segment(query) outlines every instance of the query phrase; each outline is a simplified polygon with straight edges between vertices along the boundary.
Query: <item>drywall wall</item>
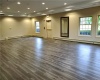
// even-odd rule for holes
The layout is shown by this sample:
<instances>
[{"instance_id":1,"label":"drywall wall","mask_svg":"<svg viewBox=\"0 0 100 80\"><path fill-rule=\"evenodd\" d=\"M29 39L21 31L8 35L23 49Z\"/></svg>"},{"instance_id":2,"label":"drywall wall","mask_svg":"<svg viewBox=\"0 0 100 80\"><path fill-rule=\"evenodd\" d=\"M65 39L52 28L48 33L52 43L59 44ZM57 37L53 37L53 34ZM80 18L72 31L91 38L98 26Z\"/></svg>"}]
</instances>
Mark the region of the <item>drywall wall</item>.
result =
<instances>
[{"instance_id":1,"label":"drywall wall","mask_svg":"<svg viewBox=\"0 0 100 80\"><path fill-rule=\"evenodd\" d=\"M90 8L84 9L73 11L61 13L49 15L48 19L49 18L51 19L52 35L53 38L61 38L60 35L60 17L69 17L69 37L65 39L80 40L91 41L95 41L100 42L100 37L96 35L97 23L97 16L100 15L100 7L93 7L95 8ZM12 17L0 17L0 38L3 39L9 37L23 36L27 35L31 35L47 38L47 36L46 25L47 27L46 22L47 17L45 16L39 16L41 17L30 18L32 19L28 18L24 18L20 17L22 18ZM80 36L79 33L79 17L86 17L88 16L92 16L93 18L92 28L92 32L91 36ZM40 23L40 33L36 33L35 28L35 21L39 21ZM1 31L2 29L2 33L1 35Z\"/></svg>"},{"instance_id":2,"label":"drywall wall","mask_svg":"<svg viewBox=\"0 0 100 80\"><path fill-rule=\"evenodd\" d=\"M32 25L33 33L35 36L42 37L46 38L47 36L46 35L46 31L45 26L46 28L45 16L39 16L41 17L32 18ZM40 23L40 33L36 33L35 22L35 21L39 21Z\"/></svg>"},{"instance_id":3,"label":"drywall wall","mask_svg":"<svg viewBox=\"0 0 100 80\"><path fill-rule=\"evenodd\" d=\"M84 9L73 11L61 13L55 14L50 15L49 17L51 18L52 24L52 36L57 38L61 38L60 35L60 17L69 17L69 38L65 38L67 39L80 40L91 41L95 41L100 42L100 36L99 38L96 34L97 24L96 26L97 22L97 16L100 15L100 9L99 11L100 7L93 7L95 8L90 8ZM82 17L87 17L88 16L92 16L93 18L92 28L92 32L91 36L80 36L79 33L79 18ZM41 18L40 24L41 22L42 26L41 27L42 29L40 33L41 34L43 34L41 36L45 35L46 33L47 32L43 33L44 32L43 27L43 26L47 26L44 24L46 23L42 21L42 20L46 20L46 16L42 17ZM41 17L36 17L35 19L39 19Z\"/></svg>"},{"instance_id":4,"label":"drywall wall","mask_svg":"<svg viewBox=\"0 0 100 80\"><path fill-rule=\"evenodd\" d=\"M2 30L1 23L1 19L0 21L0 40L2 40Z\"/></svg>"},{"instance_id":5,"label":"drywall wall","mask_svg":"<svg viewBox=\"0 0 100 80\"><path fill-rule=\"evenodd\" d=\"M31 19L29 18L25 18L11 17L0 17L0 24L1 22L0 29L1 27L0 31L1 29L0 33L2 36L2 38L0 37L2 39L13 37L21 36L32 35L33 35L33 33L31 23ZM1 33L2 30L2 35Z\"/></svg>"}]
</instances>

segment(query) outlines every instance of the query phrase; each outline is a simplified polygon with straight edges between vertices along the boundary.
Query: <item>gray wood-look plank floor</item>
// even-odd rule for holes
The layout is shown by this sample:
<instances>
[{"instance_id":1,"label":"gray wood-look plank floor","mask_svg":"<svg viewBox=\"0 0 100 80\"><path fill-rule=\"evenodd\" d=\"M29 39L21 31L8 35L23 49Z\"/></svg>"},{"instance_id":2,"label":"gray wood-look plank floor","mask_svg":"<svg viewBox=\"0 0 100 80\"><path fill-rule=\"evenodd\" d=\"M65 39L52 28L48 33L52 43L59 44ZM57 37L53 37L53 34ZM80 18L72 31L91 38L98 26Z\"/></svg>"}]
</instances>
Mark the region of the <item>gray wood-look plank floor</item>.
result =
<instances>
[{"instance_id":1,"label":"gray wood-look plank floor","mask_svg":"<svg viewBox=\"0 0 100 80\"><path fill-rule=\"evenodd\" d=\"M0 80L100 80L100 45L85 44L81 43L72 42L56 40L49 39L45 39L33 37L28 37L30 38L22 38L0 41Z\"/></svg>"}]
</instances>

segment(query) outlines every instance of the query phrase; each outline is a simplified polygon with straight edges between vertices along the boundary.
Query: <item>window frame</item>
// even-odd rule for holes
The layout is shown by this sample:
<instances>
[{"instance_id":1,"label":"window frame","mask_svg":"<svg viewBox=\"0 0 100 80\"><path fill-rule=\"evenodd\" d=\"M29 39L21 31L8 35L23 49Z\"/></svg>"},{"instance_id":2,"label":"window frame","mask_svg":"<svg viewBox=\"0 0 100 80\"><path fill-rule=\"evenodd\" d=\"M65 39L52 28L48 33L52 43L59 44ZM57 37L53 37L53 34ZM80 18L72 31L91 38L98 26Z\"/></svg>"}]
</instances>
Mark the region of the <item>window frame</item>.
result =
<instances>
[{"instance_id":1,"label":"window frame","mask_svg":"<svg viewBox=\"0 0 100 80\"><path fill-rule=\"evenodd\" d=\"M92 30L93 18L92 16L86 16L82 17L79 17L79 25L78 36L80 36L91 37L92 33ZM92 17L91 29L91 34L89 35L81 35L80 32L80 24L81 26L80 21L81 18L86 18L87 17ZM82 25L86 25L88 24L84 24Z\"/></svg>"},{"instance_id":2,"label":"window frame","mask_svg":"<svg viewBox=\"0 0 100 80\"><path fill-rule=\"evenodd\" d=\"M98 35L98 29L99 25L98 27L99 24L98 23L100 14L99 16L98 14L97 19L97 24L96 35L98 37L100 37L100 35Z\"/></svg>"},{"instance_id":3,"label":"window frame","mask_svg":"<svg viewBox=\"0 0 100 80\"><path fill-rule=\"evenodd\" d=\"M35 33L41 33L39 32L41 31L37 32L37 29L36 22L39 22L39 31L40 29L40 22L39 21L35 21Z\"/></svg>"}]
</instances>

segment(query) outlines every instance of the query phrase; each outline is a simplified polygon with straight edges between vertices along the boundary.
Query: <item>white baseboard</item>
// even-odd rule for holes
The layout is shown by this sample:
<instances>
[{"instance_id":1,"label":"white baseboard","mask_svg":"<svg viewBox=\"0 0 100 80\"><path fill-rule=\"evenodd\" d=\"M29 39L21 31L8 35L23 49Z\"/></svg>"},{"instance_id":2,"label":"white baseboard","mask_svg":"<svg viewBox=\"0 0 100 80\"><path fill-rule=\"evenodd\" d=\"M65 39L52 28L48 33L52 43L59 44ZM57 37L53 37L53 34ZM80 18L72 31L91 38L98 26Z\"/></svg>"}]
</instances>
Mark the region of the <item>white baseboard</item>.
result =
<instances>
[{"instance_id":1,"label":"white baseboard","mask_svg":"<svg viewBox=\"0 0 100 80\"><path fill-rule=\"evenodd\" d=\"M55 37L52 39L61 40L71 41L84 43L96 44L100 44L100 42L92 41L83 40L73 39L63 38L59 37L61 38L57 37Z\"/></svg>"},{"instance_id":2,"label":"white baseboard","mask_svg":"<svg viewBox=\"0 0 100 80\"><path fill-rule=\"evenodd\" d=\"M73 39L65 38L57 37L53 37L53 39L58 40L62 40L71 41L84 43L96 44L100 44L100 42L92 41L81 40ZM25 36L21 36L11 37L7 37L4 39L3 40L13 39L18 38L31 37L37 37L44 38L40 36L28 35L23 35Z\"/></svg>"},{"instance_id":3,"label":"white baseboard","mask_svg":"<svg viewBox=\"0 0 100 80\"><path fill-rule=\"evenodd\" d=\"M40 36L28 35L22 35L24 36L20 36L8 37L4 38L3 40L15 39L18 38L30 37L40 37ZM41 38L42 38L42 37L41 36Z\"/></svg>"}]
</instances>

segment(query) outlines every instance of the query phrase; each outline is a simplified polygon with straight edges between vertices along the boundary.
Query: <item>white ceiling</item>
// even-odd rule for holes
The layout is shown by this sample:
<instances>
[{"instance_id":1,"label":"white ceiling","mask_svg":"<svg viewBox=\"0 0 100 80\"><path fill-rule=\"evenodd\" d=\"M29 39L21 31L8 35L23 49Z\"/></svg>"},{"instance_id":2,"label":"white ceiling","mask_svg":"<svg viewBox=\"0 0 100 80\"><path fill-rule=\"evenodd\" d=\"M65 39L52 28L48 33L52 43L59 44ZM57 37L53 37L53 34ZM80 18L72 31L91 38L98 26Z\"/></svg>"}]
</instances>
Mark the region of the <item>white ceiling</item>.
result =
<instances>
[{"instance_id":1,"label":"white ceiling","mask_svg":"<svg viewBox=\"0 0 100 80\"><path fill-rule=\"evenodd\" d=\"M71 9L74 10L87 8L92 7L99 6L100 4L100 0L0 0L0 14L3 13L5 14L5 16L11 15L16 16L33 16L31 17L37 16L41 16L41 14L52 14L61 12L65 12L65 9L67 9L67 11ZM21 4L17 4L17 2L21 2ZM45 4L46 5L42 5L43 1ZM67 3L67 5L64 5L64 3ZM7 9L8 6L10 9ZM48 8L48 10L45 9ZM29 8L31 9L26 9ZM21 12L18 12L19 11ZM35 11L37 12L34 12Z\"/></svg>"}]
</instances>

